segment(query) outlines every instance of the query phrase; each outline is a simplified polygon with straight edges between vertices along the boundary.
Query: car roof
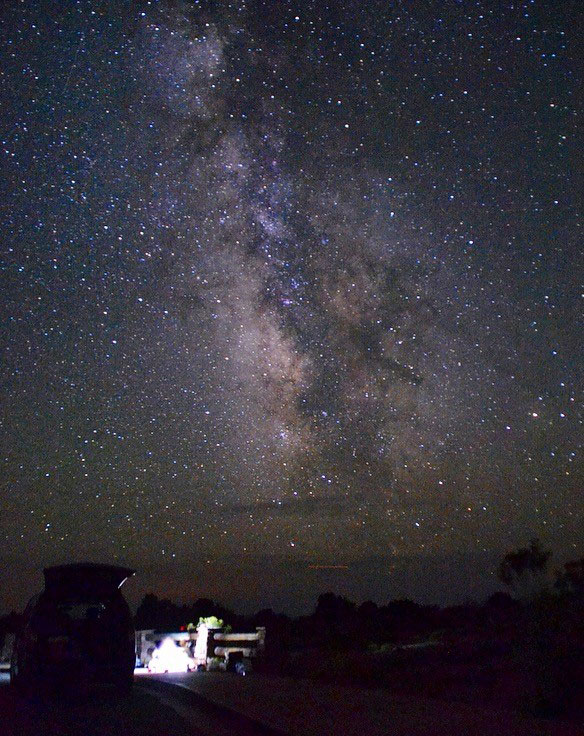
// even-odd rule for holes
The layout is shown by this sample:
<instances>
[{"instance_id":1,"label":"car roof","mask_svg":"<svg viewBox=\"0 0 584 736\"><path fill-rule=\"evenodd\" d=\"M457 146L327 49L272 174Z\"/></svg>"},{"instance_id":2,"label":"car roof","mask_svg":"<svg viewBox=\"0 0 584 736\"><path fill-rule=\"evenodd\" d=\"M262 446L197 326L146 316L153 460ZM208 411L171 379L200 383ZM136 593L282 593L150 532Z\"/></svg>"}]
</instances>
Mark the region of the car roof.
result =
<instances>
[{"instance_id":1,"label":"car roof","mask_svg":"<svg viewBox=\"0 0 584 736\"><path fill-rule=\"evenodd\" d=\"M120 566L95 563L73 563L69 564L44 568L45 586L45 591L61 595L75 594L110 595L122 586L127 578L135 574L135 570Z\"/></svg>"}]
</instances>

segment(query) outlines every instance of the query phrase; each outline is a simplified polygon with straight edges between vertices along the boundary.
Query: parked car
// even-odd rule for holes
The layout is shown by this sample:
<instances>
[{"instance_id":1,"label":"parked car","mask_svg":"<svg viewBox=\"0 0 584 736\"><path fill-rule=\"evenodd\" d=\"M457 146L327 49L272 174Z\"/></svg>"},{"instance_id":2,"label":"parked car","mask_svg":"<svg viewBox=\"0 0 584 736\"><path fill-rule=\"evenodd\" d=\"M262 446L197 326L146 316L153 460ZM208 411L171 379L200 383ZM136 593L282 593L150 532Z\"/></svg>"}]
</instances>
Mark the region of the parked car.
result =
<instances>
[{"instance_id":1,"label":"parked car","mask_svg":"<svg viewBox=\"0 0 584 736\"><path fill-rule=\"evenodd\" d=\"M11 683L20 690L29 690L59 687L80 688L99 682L113 683L121 690L128 691L132 687L135 658L134 629L130 610L120 591L125 580L134 574L133 570L117 566L89 563L77 563L46 568L44 572L45 589L31 599L26 609L22 628L17 636L11 660Z\"/></svg>"}]
</instances>

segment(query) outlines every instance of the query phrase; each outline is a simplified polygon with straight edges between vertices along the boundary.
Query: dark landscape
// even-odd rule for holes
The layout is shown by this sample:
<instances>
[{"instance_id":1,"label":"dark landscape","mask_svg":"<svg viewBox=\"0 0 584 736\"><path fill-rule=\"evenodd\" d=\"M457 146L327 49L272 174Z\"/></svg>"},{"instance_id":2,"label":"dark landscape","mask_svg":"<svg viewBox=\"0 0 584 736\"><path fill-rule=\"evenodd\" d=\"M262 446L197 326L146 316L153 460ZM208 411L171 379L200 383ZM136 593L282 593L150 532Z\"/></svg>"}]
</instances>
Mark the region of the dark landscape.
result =
<instances>
[{"instance_id":1,"label":"dark landscape","mask_svg":"<svg viewBox=\"0 0 584 736\"><path fill-rule=\"evenodd\" d=\"M550 554L537 540L506 555L497 573L510 590L493 593L484 603L469 603L448 607L421 605L405 598L381 605L368 601L359 605L331 592L321 595L312 614L294 618L267 608L252 616L240 616L208 598L180 605L147 593L136 611L135 625L138 630L157 630L152 638L162 640L166 632L184 631L192 622L214 617L234 633L266 628L266 647L261 656L253 661L253 672L267 676L316 681L315 687L330 685L386 690L388 694L474 705L480 708L515 711L528 717L584 725L584 702L582 686L584 679L584 560L572 560L556 571L551 584ZM0 618L0 636L5 640L19 629L23 616L15 613ZM155 723L142 713L146 725Z\"/></svg>"}]
</instances>

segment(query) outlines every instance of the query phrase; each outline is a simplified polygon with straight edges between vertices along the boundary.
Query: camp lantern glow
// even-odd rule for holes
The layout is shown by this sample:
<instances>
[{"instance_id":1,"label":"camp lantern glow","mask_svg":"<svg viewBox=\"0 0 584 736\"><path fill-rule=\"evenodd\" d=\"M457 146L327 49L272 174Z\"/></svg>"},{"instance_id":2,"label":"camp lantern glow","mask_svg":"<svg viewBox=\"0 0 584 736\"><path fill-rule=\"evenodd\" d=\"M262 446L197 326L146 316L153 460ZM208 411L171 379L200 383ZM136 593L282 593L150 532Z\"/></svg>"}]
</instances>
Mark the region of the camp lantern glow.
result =
<instances>
[{"instance_id":1,"label":"camp lantern glow","mask_svg":"<svg viewBox=\"0 0 584 736\"><path fill-rule=\"evenodd\" d=\"M162 642L160 646L153 652L151 661L148 666L149 671L155 673L172 673L185 672L189 671L191 661L186 651L175 643L171 638L167 637Z\"/></svg>"}]
</instances>

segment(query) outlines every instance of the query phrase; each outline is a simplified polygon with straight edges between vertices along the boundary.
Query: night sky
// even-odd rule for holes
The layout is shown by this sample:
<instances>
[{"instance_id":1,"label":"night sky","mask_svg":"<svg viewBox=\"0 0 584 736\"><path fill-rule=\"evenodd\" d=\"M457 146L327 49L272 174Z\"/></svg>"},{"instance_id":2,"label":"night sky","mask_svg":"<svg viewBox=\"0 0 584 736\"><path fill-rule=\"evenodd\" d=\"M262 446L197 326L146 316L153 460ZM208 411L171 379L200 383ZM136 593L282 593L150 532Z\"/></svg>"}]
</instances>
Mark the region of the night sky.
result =
<instances>
[{"instance_id":1,"label":"night sky","mask_svg":"<svg viewBox=\"0 0 584 736\"><path fill-rule=\"evenodd\" d=\"M0 609L19 608L41 583L40 569L47 564L86 559L131 564L140 572L125 590L134 603L148 590L183 601L206 595L246 611L268 606L293 612L308 610L325 590L382 603L401 596L441 603L486 595L498 585L493 571L502 554L538 535L559 559L584 555L584 509L582 447L582 171L580 37L583 19L580 0L304 2L130 2L119 0L27 0L2 4L2 237Z\"/></svg>"}]
</instances>

